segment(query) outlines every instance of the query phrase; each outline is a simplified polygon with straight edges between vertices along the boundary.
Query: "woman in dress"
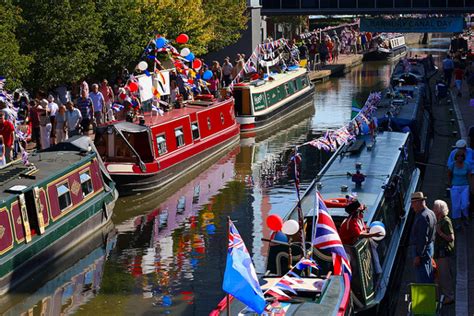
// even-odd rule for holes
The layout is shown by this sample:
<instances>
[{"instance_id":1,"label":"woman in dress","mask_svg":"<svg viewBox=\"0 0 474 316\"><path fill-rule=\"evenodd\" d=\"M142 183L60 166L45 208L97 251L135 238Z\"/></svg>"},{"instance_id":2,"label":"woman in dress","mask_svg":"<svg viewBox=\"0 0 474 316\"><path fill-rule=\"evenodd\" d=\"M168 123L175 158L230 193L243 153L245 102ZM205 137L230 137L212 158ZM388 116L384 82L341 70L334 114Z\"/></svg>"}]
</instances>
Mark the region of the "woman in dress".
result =
<instances>
[{"instance_id":1,"label":"woman in dress","mask_svg":"<svg viewBox=\"0 0 474 316\"><path fill-rule=\"evenodd\" d=\"M455 153L454 160L448 167L448 184L451 188L452 216L456 229L461 229L460 223L462 218L464 218L464 224L468 226L469 196L469 189L472 179L471 168L470 164L466 160L466 155L464 151L459 150Z\"/></svg>"}]
</instances>

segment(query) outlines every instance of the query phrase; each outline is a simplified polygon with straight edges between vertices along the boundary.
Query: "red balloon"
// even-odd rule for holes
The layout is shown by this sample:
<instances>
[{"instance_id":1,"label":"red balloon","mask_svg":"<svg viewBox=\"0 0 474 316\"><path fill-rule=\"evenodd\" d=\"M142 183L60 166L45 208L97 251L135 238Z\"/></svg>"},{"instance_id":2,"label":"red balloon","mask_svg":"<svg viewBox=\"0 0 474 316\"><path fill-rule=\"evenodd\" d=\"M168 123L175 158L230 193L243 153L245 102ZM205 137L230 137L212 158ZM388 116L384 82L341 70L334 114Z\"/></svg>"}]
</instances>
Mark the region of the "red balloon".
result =
<instances>
[{"instance_id":1,"label":"red balloon","mask_svg":"<svg viewBox=\"0 0 474 316\"><path fill-rule=\"evenodd\" d=\"M180 34L176 39L176 42L179 44L185 44L187 43L189 39L188 35L184 34Z\"/></svg>"},{"instance_id":2,"label":"red balloon","mask_svg":"<svg viewBox=\"0 0 474 316\"><path fill-rule=\"evenodd\" d=\"M178 60L174 62L175 67L178 69L182 69L184 65L183 64L181 61Z\"/></svg>"},{"instance_id":3,"label":"red balloon","mask_svg":"<svg viewBox=\"0 0 474 316\"><path fill-rule=\"evenodd\" d=\"M119 96L119 97L121 100L125 100L127 96L125 93L121 93Z\"/></svg>"},{"instance_id":4,"label":"red balloon","mask_svg":"<svg viewBox=\"0 0 474 316\"><path fill-rule=\"evenodd\" d=\"M202 62L201 60L196 58L196 59L193 60L192 64L192 68L196 69L196 70L201 68L202 66Z\"/></svg>"},{"instance_id":5,"label":"red balloon","mask_svg":"<svg viewBox=\"0 0 474 316\"><path fill-rule=\"evenodd\" d=\"M283 221L281 217L279 215L273 214L271 215L269 215L266 220L266 223L269 228L274 231L280 231L283 225Z\"/></svg>"},{"instance_id":6,"label":"red balloon","mask_svg":"<svg viewBox=\"0 0 474 316\"><path fill-rule=\"evenodd\" d=\"M138 84L135 82L130 82L128 85L130 91L132 92L136 92L138 89Z\"/></svg>"}]
</instances>

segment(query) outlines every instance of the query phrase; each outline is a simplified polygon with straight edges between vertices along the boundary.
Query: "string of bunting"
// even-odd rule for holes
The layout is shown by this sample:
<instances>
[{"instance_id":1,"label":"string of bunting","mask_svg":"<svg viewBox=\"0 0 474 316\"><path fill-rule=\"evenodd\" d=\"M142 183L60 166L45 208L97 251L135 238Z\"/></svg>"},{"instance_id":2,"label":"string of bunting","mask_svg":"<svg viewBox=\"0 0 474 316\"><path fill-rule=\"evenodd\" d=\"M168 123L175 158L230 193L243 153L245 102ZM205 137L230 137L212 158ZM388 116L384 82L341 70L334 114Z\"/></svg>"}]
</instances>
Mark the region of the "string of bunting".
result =
<instances>
[{"instance_id":1,"label":"string of bunting","mask_svg":"<svg viewBox=\"0 0 474 316\"><path fill-rule=\"evenodd\" d=\"M304 39L309 38L316 35L317 37L322 32L326 32L337 29L345 27L359 26L359 22L355 22L351 23L348 23L335 26L331 26L321 29L316 29L310 32L306 32L299 35L301 39Z\"/></svg>"},{"instance_id":2,"label":"string of bunting","mask_svg":"<svg viewBox=\"0 0 474 316\"><path fill-rule=\"evenodd\" d=\"M377 118L373 115L382 97L381 92L375 92L370 94L364 106L360 110L358 114L346 125L336 130L328 130L323 136L305 143L304 143L296 148L307 145L310 145L327 152L334 152L341 146L352 140L358 135L362 134L364 135L369 134L373 134L377 128Z\"/></svg>"}]
</instances>

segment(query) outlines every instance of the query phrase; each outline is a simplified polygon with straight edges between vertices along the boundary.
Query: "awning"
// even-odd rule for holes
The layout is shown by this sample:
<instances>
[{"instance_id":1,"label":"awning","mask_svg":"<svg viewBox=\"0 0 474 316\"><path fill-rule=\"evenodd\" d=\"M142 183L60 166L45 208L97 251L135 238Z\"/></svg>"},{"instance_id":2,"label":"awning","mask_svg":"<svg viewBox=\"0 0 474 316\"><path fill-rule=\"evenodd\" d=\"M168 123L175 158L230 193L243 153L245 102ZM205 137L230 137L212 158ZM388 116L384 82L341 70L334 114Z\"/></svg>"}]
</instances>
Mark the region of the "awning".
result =
<instances>
[{"instance_id":1,"label":"awning","mask_svg":"<svg viewBox=\"0 0 474 316\"><path fill-rule=\"evenodd\" d=\"M133 133L139 133L146 132L148 131L148 127L143 125L134 124L129 122L120 122L113 125L115 129L116 129L122 132Z\"/></svg>"},{"instance_id":2,"label":"awning","mask_svg":"<svg viewBox=\"0 0 474 316\"><path fill-rule=\"evenodd\" d=\"M162 136L157 136L156 139L157 143L161 143L166 141L164 137Z\"/></svg>"},{"instance_id":3,"label":"awning","mask_svg":"<svg viewBox=\"0 0 474 316\"><path fill-rule=\"evenodd\" d=\"M60 196L64 194L69 192L69 190L67 186L63 184L64 185L61 185L57 188L58 196Z\"/></svg>"},{"instance_id":4,"label":"awning","mask_svg":"<svg viewBox=\"0 0 474 316\"><path fill-rule=\"evenodd\" d=\"M197 130L198 130L198 126L197 123L194 123L191 125L192 131Z\"/></svg>"},{"instance_id":5,"label":"awning","mask_svg":"<svg viewBox=\"0 0 474 316\"><path fill-rule=\"evenodd\" d=\"M184 135L183 134L182 130L178 129L176 130L175 131L175 135L176 137L180 136Z\"/></svg>"},{"instance_id":6,"label":"awning","mask_svg":"<svg viewBox=\"0 0 474 316\"><path fill-rule=\"evenodd\" d=\"M90 180L91 179L88 173L86 172L81 174L80 175L80 180L81 184L82 184Z\"/></svg>"}]
</instances>

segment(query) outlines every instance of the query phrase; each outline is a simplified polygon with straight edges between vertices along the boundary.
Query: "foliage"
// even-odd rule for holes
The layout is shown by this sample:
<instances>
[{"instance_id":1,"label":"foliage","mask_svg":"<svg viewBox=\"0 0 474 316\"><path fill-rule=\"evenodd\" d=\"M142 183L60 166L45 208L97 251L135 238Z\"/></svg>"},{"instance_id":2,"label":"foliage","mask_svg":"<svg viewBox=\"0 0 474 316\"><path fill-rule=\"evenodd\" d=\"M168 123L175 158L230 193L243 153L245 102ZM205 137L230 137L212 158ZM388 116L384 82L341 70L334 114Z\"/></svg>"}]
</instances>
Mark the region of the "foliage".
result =
<instances>
[{"instance_id":1,"label":"foliage","mask_svg":"<svg viewBox=\"0 0 474 316\"><path fill-rule=\"evenodd\" d=\"M138 59L143 51L144 46L151 36L142 31L146 22L142 15L140 2L133 0L99 0L97 3L97 8L101 14L102 28L104 32L102 39L106 49L101 52L95 71L95 78L100 79L115 74L124 67L129 68L135 67Z\"/></svg>"},{"instance_id":2,"label":"foliage","mask_svg":"<svg viewBox=\"0 0 474 316\"><path fill-rule=\"evenodd\" d=\"M25 23L20 33L22 51L30 53L35 59L35 63L31 66L32 78L27 81L29 88L38 88L49 89L64 83L80 81L93 72L99 56L104 50L102 39L101 15L96 9L96 3L92 0L69 0L39 1L19 0L18 3L22 10Z\"/></svg>"},{"instance_id":3,"label":"foliage","mask_svg":"<svg viewBox=\"0 0 474 316\"><path fill-rule=\"evenodd\" d=\"M32 58L28 56L20 54L20 46L15 34L16 29L21 21L20 10L8 1L6 2L0 2L0 76L7 77L6 86L7 89L14 89L20 87L22 83L22 79L28 75L29 66L32 61Z\"/></svg>"},{"instance_id":4,"label":"foliage","mask_svg":"<svg viewBox=\"0 0 474 316\"><path fill-rule=\"evenodd\" d=\"M206 12L211 18L211 29L213 30L214 40L209 43L208 50L211 51L216 51L234 43L241 37L241 31L246 29L249 18L246 11L246 0L203 0L203 4Z\"/></svg>"},{"instance_id":5,"label":"foliage","mask_svg":"<svg viewBox=\"0 0 474 316\"><path fill-rule=\"evenodd\" d=\"M267 22L268 21L274 24L281 24L285 28L288 33L288 34L284 33L284 36L287 36L289 38L295 35L298 30L298 29L303 30L307 29L308 17L306 16L272 16L267 18Z\"/></svg>"}]
</instances>

